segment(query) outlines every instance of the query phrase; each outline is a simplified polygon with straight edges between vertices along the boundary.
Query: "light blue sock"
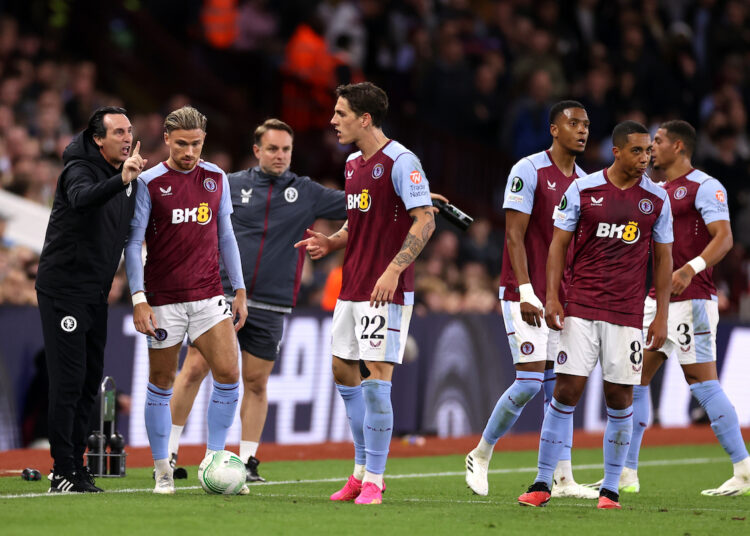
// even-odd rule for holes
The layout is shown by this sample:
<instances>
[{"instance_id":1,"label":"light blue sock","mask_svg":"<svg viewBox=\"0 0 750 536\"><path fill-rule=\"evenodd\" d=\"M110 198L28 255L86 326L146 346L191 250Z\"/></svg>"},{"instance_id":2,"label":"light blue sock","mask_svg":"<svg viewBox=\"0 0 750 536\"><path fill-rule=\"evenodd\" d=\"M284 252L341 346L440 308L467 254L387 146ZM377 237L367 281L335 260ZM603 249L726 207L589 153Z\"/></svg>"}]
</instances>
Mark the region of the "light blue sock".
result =
<instances>
[{"instance_id":1,"label":"light blue sock","mask_svg":"<svg viewBox=\"0 0 750 536\"><path fill-rule=\"evenodd\" d=\"M391 382L380 380L363 380L361 384L365 406L364 425L364 436L366 448L366 471L375 474L384 474L389 448L392 435L393 421L393 413L391 401Z\"/></svg>"},{"instance_id":2,"label":"light blue sock","mask_svg":"<svg viewBox=\"0 0 750 536\"><path fill-rule=\"evenodd\" d=\"M366 460L364 426L365 410L365 404L361 385L353 387L336 384L336 387L344 402L349 423L353 438L355 454L355 464L361 465L365 465Z\"/></svg>"},{"instance_id":3,"label":"light blue sock","mask_svg":"<svg viewBox=\"0 0 750 536\"><path fill-rule=\"evenodd\" d=\"M538 457L538 472L535 482L543 482L551 487L555 468L558 462L572 423L575 406L568 406L559 402L553 397L545 416L540 435L540 443Z\"/></svg>"},{"instance_id":4,"label":"light blue sock","mask_svg":"<svg viewBox=\"0 0 750 536\"><path fill-rule=\"evenodd\" d=\"M650 399L650 387L637 385L633 387L633 424L630 445L625 462L624 466L637 471L640 451L643 435L648 425L651 410Z\"/></svg>"},{"instance_id":5,"label":"light blue sock","mask_svg":"<svg viewBox=\"0 0 750 536\"><path fill-rule=\"evenodd\" d=\"M736 463L748 457L748 452L742 437L736 412L734 407L725 394L717 379L690 385L691 393L705 410L711 422L711 426L717 438L724 449L730 456L732 463Z\"/></svg>"},{"instance_id":6,"label":"light blue sock","mask_svg":"<svg viewBox=\"0 0 750 536\"><path fill-rule=\"evenodd\" d=\"M553 397L554 389L556 381L556 375L554 369L545 369L544 374L543 384L542 385L544 397L544 412L546 413L549 404Z\"/></svg>"},{"instance_id":7,"label":"light blue sock","mask_svg":"<svg viewBox=\"0 0 750 536\"><path fill-rule=\"evenodd\" d=\"M545 369L544 374L544 380L542 386L544 397L544 409L545 415L553 396L556 379L556 374L554 369ZM571 460L571 452L573 437L574 423L571 418L568 431L559 460Z\"/></svg>"},{"instance_id":8,"label":"light blue sock","mask_svg":"<svg viewBox=\"0 0 750 536\"><path fill-rule=\"evenodd\" d=\"M619 482L624 462L628 452L633 425L633 409L632 405L624 409L614 409L607 407L607 424L605 430L603 442L604 464L604 479L601 486L619 495Z\"/></svg>"},{"instance_id":9,"label":"light blue sock","mask_svg":"<svg viewBox=\"0 0 750 536\"><path fill-rule=\"evenodd\" d=\"M541 389L544 375L540 373L517 371L515 380L499 398L483 432L484 440L493 445L511 428L518 418L524 407Z\"/></svg>"},{"instance_id":10,"label":"light blue sock","mask_svg":"<svg viewBox=\"0 0 750 536\"><path fill-rule=\"evenodd\" d=\"M234 419L239 396L239 382L228 384L222 384L213 380L213 387L207 412L208 437L207 444L207 449L217 451L224 450L225 446L227 433Z\"/></svg>"},{"instance_id":11,"label":"light blue sock","mask_svg":"<svg viewBox=\"0 0 750 536\"><path fill-rule=\"evenodd\" d=\"M162 389L149 382L147 385L146 402L144 414L145 418L145 424L153 459L158 460L168 458L168 442L172 424L170 408L170 400L172 396L172 389Z\"/></svg>"}]
</instances>

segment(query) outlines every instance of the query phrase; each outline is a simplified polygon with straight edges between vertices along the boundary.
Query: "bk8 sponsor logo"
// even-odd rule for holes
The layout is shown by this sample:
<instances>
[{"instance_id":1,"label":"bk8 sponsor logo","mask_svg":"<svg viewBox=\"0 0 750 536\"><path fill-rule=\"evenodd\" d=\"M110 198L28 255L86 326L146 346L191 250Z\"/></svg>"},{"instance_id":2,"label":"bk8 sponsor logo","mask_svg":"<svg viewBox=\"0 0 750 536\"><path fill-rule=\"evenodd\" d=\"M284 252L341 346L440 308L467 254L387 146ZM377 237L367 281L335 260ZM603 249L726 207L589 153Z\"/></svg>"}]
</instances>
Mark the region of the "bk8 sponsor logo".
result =
<instances>
[{"instance_id":1,"label":"bk8 sponsor logo","mask_svg":"<svg viewBox=\"0 0 750 536\"><path fill-rule=\"evenodd\" d=\"M172 223L175 224L195 222L201 225L205 225L211 221L212 217L212 210L205 201L197 207L187 208L184 209L180 208L173 209L172 214Z\"/></svg>"},{"instance_id":2,"label":"bk8 sponsor logo","mask_svg":"<svg viewBox=\"0 0 750 536\"><path fill-rule=\"evenodd\" d=\"M360 194L347 194L347 209L354 210L352 209L357 209L363 212L367 212L371 209L372 200L368 189L363 189Z\"/></svg>"},{"instance_id":3,"label":"bk8 sponsor logo","mask_svg":"<svg viewBox=\"0 0 750 536\"><path fill-rule=\"evenodd\" d=\"M638 222L630 221L626 224L621 224L601 222L599 224L595 235L600 238L615 238L620 239L627 244L631 244L637 242L640 237L640 230L638 226Z\"/></svg>"}]
</instances>

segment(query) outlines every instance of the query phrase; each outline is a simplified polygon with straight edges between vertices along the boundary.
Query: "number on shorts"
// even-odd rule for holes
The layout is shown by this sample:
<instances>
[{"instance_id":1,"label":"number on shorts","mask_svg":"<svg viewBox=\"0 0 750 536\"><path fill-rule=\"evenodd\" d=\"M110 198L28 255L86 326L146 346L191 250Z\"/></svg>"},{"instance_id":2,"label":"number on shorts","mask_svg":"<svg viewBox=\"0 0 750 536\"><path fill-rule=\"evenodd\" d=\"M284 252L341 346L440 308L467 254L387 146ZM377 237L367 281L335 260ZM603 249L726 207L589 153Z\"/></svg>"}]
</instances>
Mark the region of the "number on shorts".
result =
<instances>
[{"instance_id":1,"label":"number on shorts","mask_svg":"<svg viewBox=\"0 0 750 536\"><path fill-rule=\"evenodd\" d=\"M677 326L677 331L682 335L678 339L678 343L682 346L688 346L692 339L693 338L689 335L690 327L687 323L682 323Z\"/></svg>"},{"instance_id":2,"label":"number on shorts","mask_svg":"<svg viewBox=\"0 0 750 536\"><path fill-rule=\"evenodd\" d=\"M218 301L218 305L220 308L224 306L224 310L222 314L229 316L231 316L231 309L227 301L223 298L222 298Z\"/></svg>"},{"instance_id":3,"label":"number on shorts","mask_svg":"<svg viewBox=\"0 0 750 536\"><path fill-rule=\"evenodd\" d=\"M363 325L363 329L361 337L363 339L384 339L384 334L379 333L385 326L385 318L381 315L375 315L371 318L363 315L361 322ZM367 331L369 327L373 328L368 335ZM377 322L377 327L374 326Z\"/></svg>"},{"instance_id":4,"label":"number on shorts","mask_svg":"<svg viewBox=\"0 0 750 536\"><path fill-rule=\"evenodd\" d=\"M633 341L630 346L630 348L632 351L629 357L631 362L636 365L640 364L642 360L642 350L640 341Z\"/></svg>"}]
</instances>

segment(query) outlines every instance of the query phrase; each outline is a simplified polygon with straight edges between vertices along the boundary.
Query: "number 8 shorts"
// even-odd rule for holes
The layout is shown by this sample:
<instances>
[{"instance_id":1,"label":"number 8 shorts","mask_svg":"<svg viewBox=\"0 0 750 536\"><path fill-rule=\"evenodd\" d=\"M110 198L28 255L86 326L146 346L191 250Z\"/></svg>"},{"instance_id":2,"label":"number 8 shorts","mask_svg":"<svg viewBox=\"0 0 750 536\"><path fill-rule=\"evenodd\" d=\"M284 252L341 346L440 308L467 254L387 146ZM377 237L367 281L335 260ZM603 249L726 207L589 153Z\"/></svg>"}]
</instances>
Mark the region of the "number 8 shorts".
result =
<instances>
[{"instance_id":1,"label":"number 8 shorts","mask_svg":"<svg viewBox=\"0 0 750 536\"><path fill-rule=\"evenodd\" d=\"M588 377L600 359L603 379L611 383L627 385L639 385L643 363L643 343L641 330L635 327L618 325L599 320L590 320L569 316L564 319L564 328L561 333L555 365L555 372L572 375Z\"/></svg>"},{"instance_id":2,"label":"number 8 shorts","mask_svg":"<svg viewBox=\"0 0 750 536\"><path fill-rule=\"evenodd\" d=\"M397 364L402 362L413 305L388 304L380 307L371 307L369 302L355 302L338 300L334 310L332 325L332 338L331 351L334 356L347 360L359 360L387 362Z\"/></svg>"},{"instance_id":3,"label":"number 8 shorts","mask_svg":"<svg viewBox=\"0 0 750 536\"><path fill-rule=\"evenodd\" d=\"M716 336L719 317L717 302L703 299L694 299L669 303L667 340L659 351L670 357L673 353L677 353L679 365L686 365L716 361ZM656 310L656 301L649 297L645 300L643 326L643 337L646 338L648 328L655 316Z\"/></svg>"}]
</instances>

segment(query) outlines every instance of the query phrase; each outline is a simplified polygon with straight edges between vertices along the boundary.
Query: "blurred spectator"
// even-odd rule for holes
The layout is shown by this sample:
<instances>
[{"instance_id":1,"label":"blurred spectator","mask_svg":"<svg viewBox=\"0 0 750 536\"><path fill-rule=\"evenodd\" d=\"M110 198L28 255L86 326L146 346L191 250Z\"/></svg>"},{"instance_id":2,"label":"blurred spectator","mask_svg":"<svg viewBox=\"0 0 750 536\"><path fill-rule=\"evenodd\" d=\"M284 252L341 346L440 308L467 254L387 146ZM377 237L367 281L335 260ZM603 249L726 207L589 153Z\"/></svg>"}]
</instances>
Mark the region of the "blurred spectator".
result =
<instances>
[{"instance_id":1,"label":"blurred spectator","mask_svg":"<svg viewBox=\"0 0 750 536\"><path fill-rule=\"evenodd\" d=\"M546 149L549 145L549 125L548 116L551 103L552 83L548 72L541 69L532 72L528 78L526 94L519 99L509 113L510 119L507 123L511 127L506 129L503 136L504 146L512 149L513 158L518 159L526 155Z\"/></svg>"},{"instance_id":2,"label":"blurred spectator","mask_svg":"<svg viewBox=\"0 0 750 536\"><path fill-rule=\"evenodd\" d=\"M39 203L49 205L60 170L62 151L96 106L127 100L142 154L155 164L166 157L162 128L163 111L178 108L205 94L176 80L179 87L165 87L163 74L196 71L205 81L225 80L248 87L227 86L227 102L211 102L213 125L206 157L229 169L251 167L244 125L281 114L299 131L294 158L317 178L334 177L341 188L343 163L352 148L341 147L329 126L335 85L368 78L387 88L391 101L386 132L416 148L433 185L473 213L487 209L494 191L501 190L510 164L519 157L548 147L548 106L559 97L578 99L585 105L592 122L589 143L580 165L589 172L612 162L610 132L615 123L629 117L652 127L669 118L686 119L697 127L696 165L723 180L729 192L736 241L750 237L750 187L746 187L750 154L747 110L750 103L748 60L750 49L750 7L746 0L643 0L637 1L471 0L327 0L271 2L264 0L216 0L236 11L234 46L228 50L201 51L207 46L196 39L188 50L181 38L200 35L201 8L214 2L185 2L177 29L160 32L167 19L159 2L148 2L150 8L124 13L118 3L101 5L95 16L81 9L54 31L18 2L4 11L23 18L0 15L0 187ZM457 236L449 231L417 260L418 279L426 278L420 309L453 312L479 306L494 288L489 282L479 291L467 288L465 266L476 261L486 267L488 280L496 277L494 236L503 228L500 213L493 207L493 220L478 219L468 232ZM133 29L132 55L101 55L86 32L92 23L115 22ZM732 253L733 272L717 268L721 302L736 312L746 285L736 273L748 269L749 249L743 247ZM337 262L307 262L304 267L300 304L319 305L326 280ZM31 275L6 245L0 254L0 285L5 289ZM186 50L165 64L163 51ZM250 104L243 114L235 104L244 98ZM238 76L227 69L245 69L253 75Z\"/></svg>"}]
</instances>

